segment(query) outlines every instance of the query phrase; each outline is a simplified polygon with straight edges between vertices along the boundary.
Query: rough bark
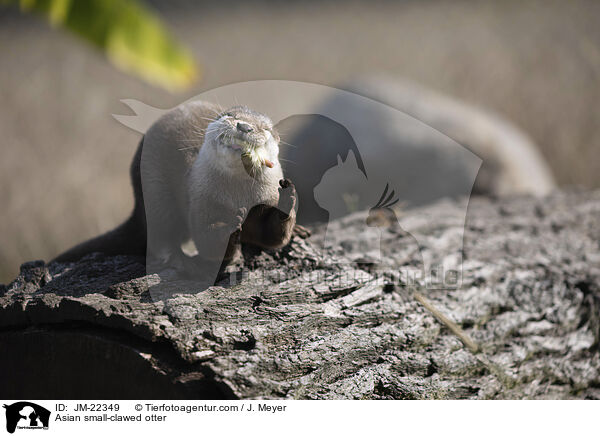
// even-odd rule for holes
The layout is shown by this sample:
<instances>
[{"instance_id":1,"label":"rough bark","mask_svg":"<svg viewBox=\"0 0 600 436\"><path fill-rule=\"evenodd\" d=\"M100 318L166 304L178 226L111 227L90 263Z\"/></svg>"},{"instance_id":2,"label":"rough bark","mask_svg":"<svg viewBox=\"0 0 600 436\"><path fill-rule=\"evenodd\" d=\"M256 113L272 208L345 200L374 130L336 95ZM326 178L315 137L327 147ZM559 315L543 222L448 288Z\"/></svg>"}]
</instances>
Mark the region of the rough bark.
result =
<instances>
[{"instance_id":1,"label":"rough bark","mask_svg":"<svg viewBox=\"0 0 600 436\"><path fill-rule=\"evenodd\" d=\"M251 271L239 284L216 286L197 293L154 302L147 286L158 278L144 276L144 259L93 255L73 264L25 263L14 283L0 288L0 394L13 398L195 398L414 399L453 398L600 398L600 192L562 192L543 199L515 197L499 200L475 198L470 203L463 248L445 243L464 224L455 219L463 208L461 201L446 201L406 213L417 223L411 235L425 242L421 248L441 258L463 254L463 286L456 290L416 290L478 345L478 351L469 350L453 331L416 300L408 287L376 280L372 264L355 261L361 254L355 227L365 218L360 212L330 225L329 231L343 244L344 263L323 262L335 253L318 253L311 240L319 241L323 228L307 241L296 238L284 250L246 254L246 265ZM393 227L382 229L382 249L385 257L408 265L419 254L406 248L413 239Z\"/></svg>"}]
</instances>

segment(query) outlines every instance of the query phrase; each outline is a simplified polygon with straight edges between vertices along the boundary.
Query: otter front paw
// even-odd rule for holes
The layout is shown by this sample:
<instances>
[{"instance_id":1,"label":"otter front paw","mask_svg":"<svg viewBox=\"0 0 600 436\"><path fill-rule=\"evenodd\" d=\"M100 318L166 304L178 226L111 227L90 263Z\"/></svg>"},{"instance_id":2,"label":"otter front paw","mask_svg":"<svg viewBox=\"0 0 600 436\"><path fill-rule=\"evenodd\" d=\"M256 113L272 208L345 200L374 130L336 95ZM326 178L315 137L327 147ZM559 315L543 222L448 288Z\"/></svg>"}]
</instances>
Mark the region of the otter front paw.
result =
<instances>
[{"instance_id":1,"label":"otter front paw","mask_svg":"<svg viewBox=\"0 0 600 436\"><path fill-rule=\"evenodd\" d=\"M243 226L247 213L247 209L241 206L238 210L232 223L233 228L233 232L231 234L229 242L228 247L227 253L225 257L234 257L232 249L241 244L241 237Z\"/></svg>"},{"instance_id":2,"label":"otter front paw","mask_svg":"<svg viewBox=\"0 0 600 436\"><path fill-rule=\"evenodd\" d=\"M234 219L233 222L234 231L240 231L242 230L242 226L245 220L247 213L247 209L244 207L240 207L237 211Z\"/></svg>"},{"instance_id":3,"label":"otter front paw","mask_svg":"<svg viewBox=\"0 0 600 436\"><path fill-rule=\"evenodd\" d=\"M288 179L283 179L279 181L280 186L279 191L279 200L277 208L284 214L284 218L288 218L295 207L297 202L297 196L294 184Z\"/></svg>"}]
</instances>

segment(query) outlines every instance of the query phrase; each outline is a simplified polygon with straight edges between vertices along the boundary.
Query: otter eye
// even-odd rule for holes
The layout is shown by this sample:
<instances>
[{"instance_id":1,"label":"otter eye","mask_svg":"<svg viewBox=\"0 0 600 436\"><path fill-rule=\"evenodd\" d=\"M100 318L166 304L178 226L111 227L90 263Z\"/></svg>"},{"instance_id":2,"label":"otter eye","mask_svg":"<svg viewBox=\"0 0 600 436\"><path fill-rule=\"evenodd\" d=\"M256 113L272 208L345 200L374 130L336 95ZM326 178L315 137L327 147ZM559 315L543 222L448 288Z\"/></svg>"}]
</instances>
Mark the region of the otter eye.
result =
<instances>
[{"instance_id":1,"label":"otter eye","mask_svg":"<svg viewBox=\"0 0 600 436\"><path fill-rule=\"evenodd\" d=\"M233 117L233 114L228 112L223 114L222 113L221 118L228 117Z\"/></svg>"}]
</instances>

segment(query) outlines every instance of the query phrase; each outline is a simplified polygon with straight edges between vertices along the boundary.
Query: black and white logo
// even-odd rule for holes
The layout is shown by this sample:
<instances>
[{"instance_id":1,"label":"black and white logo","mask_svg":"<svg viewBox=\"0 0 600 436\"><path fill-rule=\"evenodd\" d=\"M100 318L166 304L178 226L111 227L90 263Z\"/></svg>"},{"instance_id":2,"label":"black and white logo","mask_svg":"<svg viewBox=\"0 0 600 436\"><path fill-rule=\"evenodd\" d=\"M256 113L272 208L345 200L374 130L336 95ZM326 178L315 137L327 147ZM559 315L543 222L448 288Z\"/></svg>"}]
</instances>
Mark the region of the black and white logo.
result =
<instances>
[{"instance_id":1,"label":"black and white logo","mask_svg":"<svg viewBox=\"0 0 600 436\"><path fill-rule=\"evenodd\" d=\"M31 402L22 401L8 405L4 405L6 417L6 430L10 433L14 433L16 429L48 429L49 421L51 412L43 407Z\"/></svg>"}]
</instances>

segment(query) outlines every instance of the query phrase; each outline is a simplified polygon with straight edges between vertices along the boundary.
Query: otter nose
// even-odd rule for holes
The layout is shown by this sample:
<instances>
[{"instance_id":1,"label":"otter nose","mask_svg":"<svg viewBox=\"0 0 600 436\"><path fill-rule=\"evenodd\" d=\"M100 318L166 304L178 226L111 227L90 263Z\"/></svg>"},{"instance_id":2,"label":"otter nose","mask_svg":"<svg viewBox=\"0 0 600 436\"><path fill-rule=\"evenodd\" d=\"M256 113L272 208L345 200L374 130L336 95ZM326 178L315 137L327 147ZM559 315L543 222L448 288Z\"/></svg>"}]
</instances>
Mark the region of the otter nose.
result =
<instances>
[{"instance_id":1,"label":"otter nose","mask_svg":"<svg viewBox=\"0 0 600 436\"><path fill-rule=\"evenodd\" d=\"M252 131L253 130L251 125L246 123L240 122L238 122L237 125L237 129L242 132L244 133L248 133Z\"/></svg>"}]
</instances>

